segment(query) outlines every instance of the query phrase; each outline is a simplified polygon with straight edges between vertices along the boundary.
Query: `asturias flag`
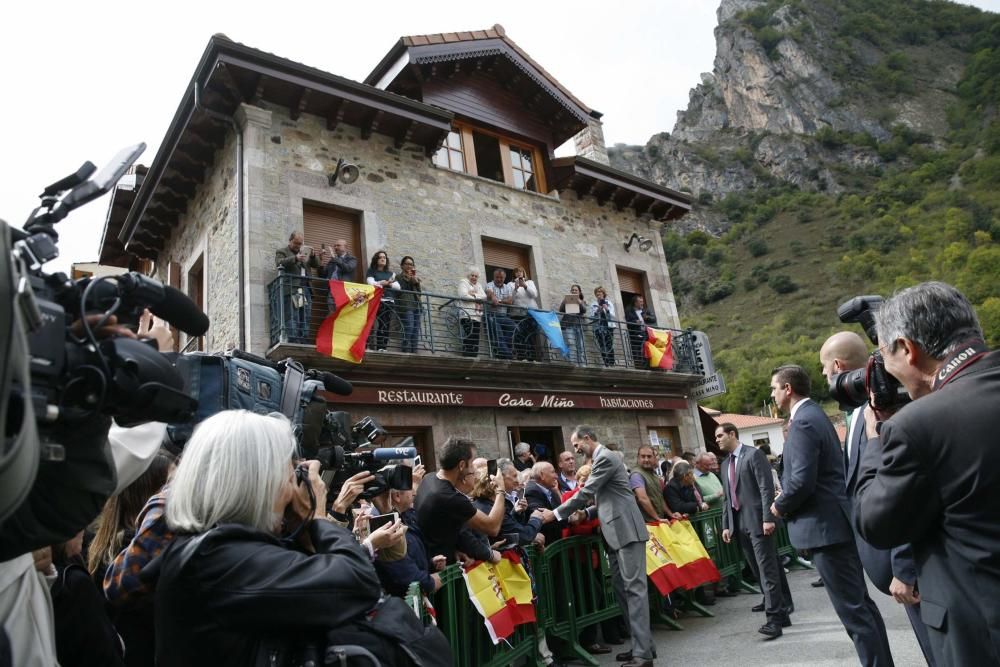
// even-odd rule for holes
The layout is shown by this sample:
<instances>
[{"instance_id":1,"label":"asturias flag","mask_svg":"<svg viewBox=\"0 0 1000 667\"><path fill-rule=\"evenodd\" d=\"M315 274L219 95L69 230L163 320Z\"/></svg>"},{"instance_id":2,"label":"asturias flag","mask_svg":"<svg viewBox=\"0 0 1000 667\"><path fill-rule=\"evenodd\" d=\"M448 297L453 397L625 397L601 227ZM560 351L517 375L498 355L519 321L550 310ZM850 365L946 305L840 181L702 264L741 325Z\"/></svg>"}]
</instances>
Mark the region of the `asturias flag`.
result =
<instances>
[{"instance_id":1,"label":"asturias flag","mask_svg":"<svg viewBox=\"0 0 1000 667\"><path fill-rule=\"evenodd\" d=\"M663 596L678 588L692 589L706 583L720 581L720 574L708 554L688 520L647 524L649 539L646 544L647 575Z\"/></svg>"},{"instance_id":2,"label":"asturias flag","mask_svg":"<svg viewBox=\"0 0 1000 667\"><path fill-rule=\"evenodd\" d=\"M330 280L329 284L336 310L324 320L317 335L316 348L319 353L354 363L361 363L365 350L366 341L373 326L381 302L383 289L372 285Z\"/></svg>"},{"instance_id":3,"label":"asturias flag","mask_svg":"<svg viewBox=\"0 0 1000 667\"><path fill-rule=\"evenodd\" d=\"M569 358L569 348L563 336L561 327L557 313L550 311L542 311L530 309L528 311L544 334L552 346L559 350L564 357Z\"/></svg>"},{"instance_id":4,"label":"asturias flag","mask_svg":"<svg viewBox=\"0 0 1000 667\"><path fill-rule=\"evenodd\" d=\"M650 327L646 327L648 338L644 345L644 355L649 361L650 368L662 368L668 370L672 369L673 365L672 339L670 331L655 329Z\"/></svg>"}]
</instances>

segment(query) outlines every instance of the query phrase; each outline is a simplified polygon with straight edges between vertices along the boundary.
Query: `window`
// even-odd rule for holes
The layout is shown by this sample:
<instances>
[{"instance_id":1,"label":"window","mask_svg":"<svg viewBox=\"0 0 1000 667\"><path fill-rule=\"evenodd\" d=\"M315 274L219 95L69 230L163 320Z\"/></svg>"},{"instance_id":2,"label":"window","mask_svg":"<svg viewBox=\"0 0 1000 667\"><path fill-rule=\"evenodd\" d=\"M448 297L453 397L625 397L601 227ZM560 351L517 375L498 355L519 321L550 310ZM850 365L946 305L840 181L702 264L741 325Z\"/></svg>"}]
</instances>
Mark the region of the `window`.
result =
<instances>
[{"instance_id":1,"label":"window","mask_svg":"<svg viewBox=\"0 0 1000 667\"><path fill-rule=\"evenodd\" d=\"M204 254L200 254L188 271L187 278L187 293L199 310L204 311ZM205 337L198 337L194 349L198 351L205 351Z\"/></svg>"},{"instance_id":2,"label":"window","mask_svg":"<svg viewBox=\"0 0 1000 667\"><path fill-rule=\"evenodd\" d=\"M483 279L484 284L492 281L495 269L503 269L506 273L506 279L509 283L513 278L513 269L519 266L524 267L528 278L531 278L532 273L530 265L530 248L487 239L483 238L481 242L482 244L485 272Z\"/></svg>"},{"instance_id":3,"label":"window","mask_svg":"<svg viewBox=\"0 0 1000 667\"><path fill-rule=\"evenodd\" d=\"M620 293L623 308L628 309L630 306L634 297L641 296L645 299L647 308L651 308L648 295L645 288L645 273L619 268L617 270Z\"/></svg>"},{"instance_id":4,"label":"window","mask_svg":"<svg viewBox=\"0 0 1000 667\"><path fill-rule=\"evenodd\" d=\"M349 250L358 260L353 281L360 282L368 263L368 259L361 256L360 241L360 226L358 213L312 203L303 203L303 232L304 244L313 248L319 253L324 244L331 249L336 241L343 239L347 241ZM326 307L323 303L324 313Z\"/></svg>"},{"instance_id":5,"label":"window","mask_svg":"<svg viewBox=\"0 0 1000 667\"><path fill-rule=\"evenodd\" d=\"M541 149L516 141L495 132L458 123L433 158L434 164L440 167L461 171L499 182L514 188L536 192L545 192L544 173Z\"/></svg>"},{"instance_id":6,"label":"window","mask_svg":"<svg viewBox=\"0 0 1000 667\"><path fill-rule=\"evenodd\" d=\"M537 192L537 185L534 173L534 164L533 166L534 153L531 149L523 148L511 145L510 150L511 164L514 187Z\"/></svg>"},{"instance_id":7,"label":"window","mask_svg":"<svg viewBox=\"0 0 1000 667\"><path fill-rule=\"evenodd\" d=\"M503 164L502 164L500 144L497 137L476 132L473 135L473 140L478 176L505 183Z\"/></svg>"},{"instance_id":8,"label":"window","mask_svg":"<svg viewBox=\"0 0 1000 667\"><path fill-rule=\"evenodd\" d=\"M449 134L442 148L438 150L434 157L434 163L441 167L447 168L459 171L465 171L465 162L462 147L462 139L459 132L452 130Z\"/></svg>"}]
</instances>

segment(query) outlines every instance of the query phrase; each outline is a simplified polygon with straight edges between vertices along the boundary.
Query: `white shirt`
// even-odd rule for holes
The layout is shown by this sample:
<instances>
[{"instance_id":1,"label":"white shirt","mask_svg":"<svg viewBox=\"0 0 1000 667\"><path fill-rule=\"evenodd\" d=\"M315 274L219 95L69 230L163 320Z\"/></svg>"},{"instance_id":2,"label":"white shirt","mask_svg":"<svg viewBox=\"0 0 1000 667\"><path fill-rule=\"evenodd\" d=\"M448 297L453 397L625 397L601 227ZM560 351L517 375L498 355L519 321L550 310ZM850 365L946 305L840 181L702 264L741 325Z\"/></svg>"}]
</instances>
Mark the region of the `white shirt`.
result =
<instances>
[{"instance_id":1,"label":"white shirt","mask_svg":"<svg viewBox=\"0 0 1000 667\"><path fill-rule=\"evenodd\" d=\"M790 418L789 416L790 421L794 419L796 413L800 407L812 399L807 398L803 398L803 399L796 403L791 407L790 414Z\"/></svg>"},{"instance_id":2,"label":"white shirt","mask_svg":"<svg viewBox=\"0 0 1000 667\"><path fill-rule=\"evenodd\" d=\"M851 447L857 428L865 428L864 408L867 406L863 405L855 409L851 419L851 426L846 438L845 449L848 461L849 461L851 452Z\"/></svg>"}]
</instances>

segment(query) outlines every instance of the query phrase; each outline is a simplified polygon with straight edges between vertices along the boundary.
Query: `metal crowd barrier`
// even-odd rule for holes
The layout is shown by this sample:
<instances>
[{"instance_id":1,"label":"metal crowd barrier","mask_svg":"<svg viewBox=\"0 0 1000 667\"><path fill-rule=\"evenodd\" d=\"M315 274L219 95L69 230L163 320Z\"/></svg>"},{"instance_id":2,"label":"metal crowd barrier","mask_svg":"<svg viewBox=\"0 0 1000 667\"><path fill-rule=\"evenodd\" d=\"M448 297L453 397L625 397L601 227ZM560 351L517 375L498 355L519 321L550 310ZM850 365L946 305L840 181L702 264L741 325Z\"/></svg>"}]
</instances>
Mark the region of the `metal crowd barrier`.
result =
<instances>
[{"instance_id":1,"label":"metal crowd barrier","mask_svg":"<svg viewBox=\"0 0 1000 667\"><path fill-rule=\"evenodd\" d=\"M520 658L536 660L537 644L535 624L519 625L507 640L494 645L485 626L483 617L471 603L460 565L454 563L441 571L442 587L434 594L433 601L438 626L447 639L453 651L455 667L507 667Z\"/></svg>"},{"instance_id":2,"label":"metal crowd barrier","mask_svg":"<svg viewBox=\"0 0 1000 667\"><path fill-rule=\"evenodd\" d=\"M728 544L722 540L722 518L723 510L719 508L696 513L689 518L692 525L723 578L747 592L756 593L760 591L742 578L742 574L744 563L744 554L736 539L732 539Z\"/></svg>"},{"instance_id":3,"label":"metal crowd barrier","mask_svg":"<svg viewBox=\"0 0 1000 667\"><path fill-rule=\"evenodd\" d=\"M791 560L790 565L795 565L807 569L813 569L812 565L801 558L795 546L791 544L787 529L787 523L784 521L780 521L775 532L776 548L779 559L788 556Z\"/></svg>"},{"instance_id":4,"label":"metal crowd barrier","mask_svg":"<svg viewBox=\"0 0 1000 667\"><path fill-rule=\"evenodd\" d=\"M610 366L623 368L644 367L646 359L634 355L627 322L610 319L613 328L602 329L595 320L585 316L582 325L576 325L560 316L563 334L570 351L569 359L564 358L549 342L526 310L508 306L496 308L485 302L421 291L417 296L417 309L404 307L398 295L393 305L383 303L368 342L369 349L384 348L388 351L475 358L523 360L566 366L576 365L592 367ZM314 345L317 332L330 311L329 286L326 280L281 274L268 285L270 345L287 344ZM674 372L695 372L693 338L688 331L670 330L674 341ZM293 308L293 299L304 306L300 309ZM406 330L406 322L410 322L410 334Z\"/></svg>"},{"instance_id":5,"label":"metal crowd barrier","mask_svg":"<svg viewBox=\"0 0 1000 667\"><path fill-rule=\"evenodd\" d=\"M535 557L532 562L538 593L537 614L543 631L562 639L577 660L596 667L599 663L579 642L580 631L599 622L620 616L622 612L615 596L610 567L601 535L566 537L547 546L541 558Z\"/></svg>"}]
</instances>

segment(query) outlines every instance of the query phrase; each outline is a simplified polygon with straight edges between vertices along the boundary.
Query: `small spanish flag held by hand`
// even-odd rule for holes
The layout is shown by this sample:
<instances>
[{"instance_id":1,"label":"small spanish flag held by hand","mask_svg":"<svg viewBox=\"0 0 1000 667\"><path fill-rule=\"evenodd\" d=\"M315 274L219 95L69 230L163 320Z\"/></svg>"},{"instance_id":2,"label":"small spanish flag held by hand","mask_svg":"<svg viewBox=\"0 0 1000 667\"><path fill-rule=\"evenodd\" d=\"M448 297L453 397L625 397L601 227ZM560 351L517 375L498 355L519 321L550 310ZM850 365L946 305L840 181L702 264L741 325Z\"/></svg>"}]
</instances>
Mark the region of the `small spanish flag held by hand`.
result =
<instances>
[{"instance_id":1,"label":"small spanish flag held by hand","mask_svg":"<svg viewBox=\"0 0 1000 667\"><path fill-rule=\"evenodd\" d=\"M324 320L317 334L316 348L319 353L354 363L361 363L365 352L366 341L373 326L382 299L383 289L372 285L330 280L329 285L335 306L335 311Z\"/></svg>"},{"instance_id":2,"label":"small spanish flag held by hand","mask_svg":"<svg viewBox=\"0 0 1000 667\"><path fill-rule=\"evenodd\" d=\"M655 329L650 327L646 327L647 334L648 338L644 345L644 355L649 361L650 368L660 368L668 370L672 369L674 363L672 347L672 337L670 331Z\"/></svg>"}]
</instances>

